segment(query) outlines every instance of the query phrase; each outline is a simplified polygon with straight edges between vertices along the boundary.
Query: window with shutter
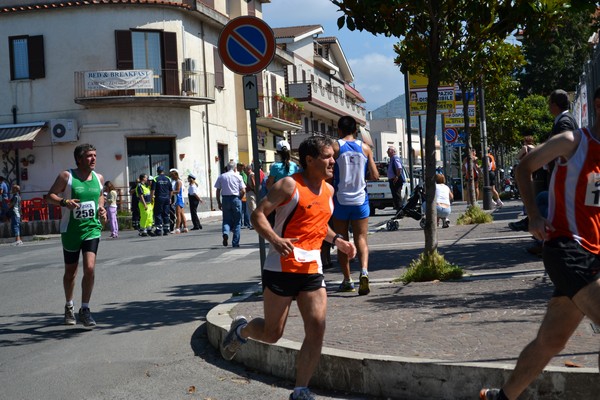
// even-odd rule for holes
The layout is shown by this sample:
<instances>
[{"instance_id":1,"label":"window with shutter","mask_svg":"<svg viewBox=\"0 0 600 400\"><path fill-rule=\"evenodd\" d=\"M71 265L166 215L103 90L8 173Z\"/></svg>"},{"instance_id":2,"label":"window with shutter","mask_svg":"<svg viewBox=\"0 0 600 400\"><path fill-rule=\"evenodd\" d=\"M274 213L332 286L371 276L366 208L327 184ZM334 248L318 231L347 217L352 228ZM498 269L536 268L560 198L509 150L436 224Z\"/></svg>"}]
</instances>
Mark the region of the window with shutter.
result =
<instances>
[{"instance_id":1,"label":"window with shutter","mask_svg":"<svg viewBox=\"0 0 600 400\"><path fill-rule=\"evenodd\" d=\"M149 69L153 71L154 77L154 92L158 94L171 95L180 95L178 71L177 50L177 37L175 32L133 30L115 30L116 67L120 70L137 69ZM134 90L125 90L122 95L134 95Z\"/></svg>"},{"instance_id":2,"label":"window with shutter","mask_svg":"<svg viewBox=\"0 0 600 400\"><path fill-rule=\"evenodd\" d=\"M219 89L224 89L224 66L222 61L218 52L218 48L214 46L213 51L214 62L215 80L215 87Z\"/></svg>"},{"instance_id":3,"label":"window with shutter","mask_svg":"<svg viewBox=\"0 0 600 400\"><path fill-rule=\"evenodd\" d=\"M45 62L43 40L43 36L19 36L17 37L9 37L10 64L11 80L33 79L45 78Z\"/></svg>"}]
</instances>

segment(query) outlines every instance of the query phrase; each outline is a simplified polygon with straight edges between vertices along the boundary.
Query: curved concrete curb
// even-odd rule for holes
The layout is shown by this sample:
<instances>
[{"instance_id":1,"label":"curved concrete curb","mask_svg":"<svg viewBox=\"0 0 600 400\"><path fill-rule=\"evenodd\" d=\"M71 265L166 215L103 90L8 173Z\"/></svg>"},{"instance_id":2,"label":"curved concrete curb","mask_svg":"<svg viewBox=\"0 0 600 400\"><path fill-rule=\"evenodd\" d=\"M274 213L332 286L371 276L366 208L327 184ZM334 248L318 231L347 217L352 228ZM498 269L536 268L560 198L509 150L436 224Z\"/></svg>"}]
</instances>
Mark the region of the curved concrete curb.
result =
<instances>
[{"instance_id":1,"label":"curved concrete curb","mask_svg":"<svg viewBox=\"0 0 600 400\"><path fill-rule=\"evenodd\" d=\"M480 388L506 381L515 364L501 363L456 363L446 360L420 359L361 353L324 347L318 367L311 381L312 386L388 398L415 399L475 399ZM596 398L599 391L598 369L592 368L580 368L548 367L527 391L527 398L534 400L549 399L564 400L567 391L571 400ZM271 375L293 381L295 380L295 360L301 344L281 338L275 345L249 340L236 355L235 360L249 367ZM232 319L230 312L240 302L253 295L248 293L214 307L207 315L207 334L210 342L217 350L222 339L229 329Z\"/></svg>"}]
</instances>

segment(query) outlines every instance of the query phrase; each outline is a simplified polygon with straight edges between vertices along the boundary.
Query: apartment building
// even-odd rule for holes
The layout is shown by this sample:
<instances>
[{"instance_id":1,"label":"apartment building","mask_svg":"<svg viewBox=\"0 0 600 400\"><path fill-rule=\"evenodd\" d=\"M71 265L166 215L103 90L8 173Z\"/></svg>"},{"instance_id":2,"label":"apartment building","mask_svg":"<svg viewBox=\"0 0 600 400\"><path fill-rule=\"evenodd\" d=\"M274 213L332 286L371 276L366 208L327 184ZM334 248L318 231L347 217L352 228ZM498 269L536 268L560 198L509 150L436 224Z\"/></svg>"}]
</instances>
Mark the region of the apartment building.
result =
<instances>
[{"instance_id":1,"label":"apartment building","mask_svg":"<svg viewBox=\"0 0 600 400\"><path fill-rule=\"evenodd\" d=\"M181 175L196 174L202 197L212 198L214 182L228 161L241 159L238 138L247 134L239 122L246 112L239 105L236 88L238 77L223 66L216 50L221 29L232 19L241 15L262 16L262 5L270 0L144 0L106 0L66 1L4 0L0 6L0 158L0 174L21 185L24 199L44 195L59 172L74 165L73 150L79 143L93 143L98 153L97 170L120 188L126 188L142 173L155 174L157 166L179 169Z\"/></svg>"},{"instance_id":2,"label":"apartment building","mask_svg":"<svg viewBox=\"0 0 600 400\"><path fill-rule=\"evenodd\" d=\"M278 47L292 55L294 64L287 65L284 71L285 85L285 93L288 98L296 99L301 110L300 123L301 127L290 136L292 149L297 149L300 143L309 136L316 134L322 134L337 137L337 121L341 116L348 115L354 117L361 126L366 126L366 116L365 109L360 105L366 101L355 88L351 86L354 76L339 41L334 37L319 37L325 32L320 25L301 26L273 28Z\"/></svg>"}]
</instances>

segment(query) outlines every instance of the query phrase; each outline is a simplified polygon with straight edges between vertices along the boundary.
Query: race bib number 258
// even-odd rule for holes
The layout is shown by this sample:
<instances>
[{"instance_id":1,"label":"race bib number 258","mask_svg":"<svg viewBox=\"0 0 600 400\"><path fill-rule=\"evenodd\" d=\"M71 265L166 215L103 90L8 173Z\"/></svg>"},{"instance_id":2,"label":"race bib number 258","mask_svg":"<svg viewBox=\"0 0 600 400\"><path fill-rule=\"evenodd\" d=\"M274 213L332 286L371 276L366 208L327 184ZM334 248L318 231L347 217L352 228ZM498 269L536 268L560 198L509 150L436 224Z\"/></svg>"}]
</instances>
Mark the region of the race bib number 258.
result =
<instances>
[{"instance_id":1,"label":"race bib number 258","mask_svg":"<svg viewBox=\"0 0 600 400\"><path fill-rule=\"evenodd\" d=\"M86 201L88 202L84 202L80 203L80 207L73 210L74 217L77 219L90 219L95 217L95 202L93 201Z\"/></svg>"},{"instance_id":2,"label":"race bib number 258","mask_svg":"<svg viewBox=\"0 0 600 400\"><path fill-rule=\"evenodd\" d=\"M590 173L588 176L588 180L586 192L585 203L586 206L591 206L600 207L600 173Z\"/></svg>"}]
</instances>

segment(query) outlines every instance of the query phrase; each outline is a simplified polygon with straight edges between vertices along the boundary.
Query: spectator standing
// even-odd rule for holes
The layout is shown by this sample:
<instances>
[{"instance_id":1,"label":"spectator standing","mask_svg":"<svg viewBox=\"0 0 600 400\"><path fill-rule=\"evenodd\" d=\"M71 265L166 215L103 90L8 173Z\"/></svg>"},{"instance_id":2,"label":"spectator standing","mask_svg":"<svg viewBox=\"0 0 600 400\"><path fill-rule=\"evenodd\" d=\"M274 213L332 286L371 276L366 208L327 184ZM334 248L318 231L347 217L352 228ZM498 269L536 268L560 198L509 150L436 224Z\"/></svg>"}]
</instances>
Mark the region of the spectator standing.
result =
<instances>
[{"instance_id":1,"label":"spectator standing","mask_svg":"<svg viewBox=\"0 0 600 400\"><path fill-rule=\"evenodd\" d=\"M475 150L471 148L471 154L463 158L462 172L465 179L465 187L463 193L469 193L469 187L471 181L474 183L475 197L474 204L479 198L479 186L480 168L477 163L478 159ZM469 157L471 160L471 168L469 168Z\"/></svg>"},{"instance_id":2,"label":"spectator standing","mask_svg":"<svg viewBox=\"0 0 600 400\"><path fill-rule=\"evenodd\" d=\"M129 192L131 200L130 206L132 215L132 228L139 231L140 221L139 198L137 194L137 187L139 184L139 177L130 187Z\"/></svg>"},{"instance_id":3,"label":"spectator standing","mask_svg":"<svg viewBox=\"0 0 600 400\"><path fill-rule=\"evenodd\" d=\"M396 211L400 210L403 206L402 192L402 188L405 181L404 176L402 163L395 147L393 146L388 146L387 152L389 159L387 174L388 181L393 200L394 207Z\"/></svg>"},{"instance_id":4,"label":"spectator standing","mask_svg":"<svg viewBox=\"0 0 600 400\"><path fill-rule=\"evenodd\" d=\"M158 166L157 171L158 175L151 181L151 191L150 195L154 202L154 224L156 228L155 232L157 236L167 236L170 230L170 219L169 215L171 208L171 203L172 183L170 178L166 176L164 166Z\"/></svg>"},{"instance_id":5,"label":"spectator standing","mask_svg":"<svg viewBox=\"0 0 600 400\"><path fill-rule=\"evenodd\" d=\"M256 182L255 175L252 164L248 164L245 168L246 168L247 181L246 186L246 214L248 219L250 220L250 216L255 209L257 205L257 201ZM249 225L249 229L253 229L251 222Z\"/></svg>"},{"instance_id":6,"label":"spectator standing","mask_svg":"<svg viewBox=\"0 0 600 400\"><path fill-rule=\"evenodd\" d=\"M47 200L49 204L56 204L63 207L60 227L65 267L65 272L63 278L63 286L66 300L64 316L64 324L69 325L76 325L73 299L80 252L83 260L82 298L81 307L78 314L79 320L85 327L95 327L96 323L91 314L89 305L94 285L96 256L101 236L102 224L100 220L106 221L106 211L104 207L104 197L102 193L104 178L95 172L97 154L95 147L90 144L81 144L74 149L74 156L77 168L63 171L58 176L48 193Z\"/></svg>"},{"instance_id":7,"label":"spectator standing","mask_svg":"<svg viewBox=\"0 0 600 400\"><path fill-rule=\"evenodd\" d=\"M171 178L174 182L173 189L174 201L176 212L176 218L175 233L178 234L182 232L184 233L188 232L185 214L184 209L185 204L183 198L183 183L179 176L179 171L173 167L170 171Z\"/></svg>"},{"instance_id":8,"label":"spectator standing","mask_svg":"<svg viewBox=\"0 0 600 400\"><path fill-rule=\"evenodd\" d=\"M23 244L20 233L21 213L20 214L21 203L20 190L20 186L14 183L12 187L11 194L12 194L9 206L8 213L11 219L11 227L12 233L15 238L14 246L19 246Z\"/></svg>"},{"instance_id":9,"label":"spectator standing","mask_svg":"<svg viewBox=\"0 0 600 400\"><path fill-rule=\"evenodd\" d=\"M501 208L503 206L503 202L501 200L498 192L496 188L496 171L497 167L494 155L491 153L491 149L489 147L487 150L488 172L489 182L492 192L492 200L494 200L497 208Z\"/></svg>"},{"instance_id":10,"label":"spectator standing","mask_svg":"<svg viewBox=\"0 0 600 400\"><path fill-rule=\"evenodd\" d=\"M273 185L266 198L261 201L252 215L252 223L258 233L271 244L264 266L262 277L264 292L264 318L255 318L249 321L243 316L236 317L221 345L221 353L225 359L231 360L242 345L250 338L274 344L283 334L292 302L295 298L304 324L305 338L298 354L295 387L290 399L315 399L307 386L320 359L324 335L327 303L326 287L320 261L320 247L324 240L338 246L339 251L353 258L357 249L326 225L332 213L332 201L333 189L325 180L332 178L334 161L331 139L313 135L299 146L300 161L304 171L282 179ZM275 227L273 229L266 217L277 208Z\"/></svg>"},{"instance_id":11,"label":"spectator standing","mask_svg":"<svg viewBox=\"0 0 600 400\"><path fill-rule=\"evenodd\" d=\"M336 162L334 168L334 208L332 221L333 229L337 234L341 234L346 241L349 237L349 228L352 228L354 242L357 249L360 262L359 289L358 295L366 295L370 292L368 272L368 259L369 253L367 240L368 228L368 219L370 211L368 195L366 189L367 171L371 180L379 180L379 174L373 158L373 154L371 148L360 140L356 139L357 125L355 119L349 116L342 116L338 122L338 131L339 139L332 144ZM344 277L339 290L345 292L354 292L355 288L350 273L350 260L343 252L337 255Z\"/></svg>"},{"instance_id":12,"label":"spectator standing","mask_svg":"<svg viewBox=\"0 0 600 400\"><path fill-rule=\"evenodd\" d=\"M140 220L139 235L144 237L149 236L155 236L152 231L153 219L153 203L151 195L151 188L150 188L148 175L142 173L139 177L139 183L137 189L137 195L139 200Z\"/></svg>"},{"instance_id":13,"label":"spectator standing","mask_svg":"<svg viewBox=\"0 0 600 400\"><path fill-rule=\"evenodd\" d=\"M239 247L241 224L241 209L242 205L241 199L245 193L245 185L240 174L236 173L236 165L233 161L227 164L227 171L219 176L216 181L214 186L216 189L216 197L219 209L223 211L222 222L222 227L223 247L228 245L229 234L232 234L232 247Z\"/></svg>"},{"instance_id":14,"label":"spectator standing","mask_svg":"<svg viewBox=\"0 0 600 400\"><path fill-rule=\"evenodd\" d=\"M280 162L276 162L271 165L266 185L268 190L279 180L285 177L290 176L299 171L298 165L295 162L291 161L291 154L290 150L291 148L289 144L286 140L279 140L276 145L276 150L277 154L281 160Z\"/></svg>"},{"instance_id":15,"label":"spectator standing","mask_svg":"<svg viewBox=\"0 0 600 400\"><path fill-rule=\"evenodd\" d=\"M597 304L600 297L600 204L596 183L600 174L600 125L597 121L591 129L569 130L554 135L523 158L516 172L522 197L529 215L529 232L536 238L543 241L543 259L545 270L555 286L554 293L548 303L545 316L534 340L526 346L520 354L516 366L501 389L482 389L479 397L483 400L498 400L517 399L521 394L542 371L551 359L562 350L586 315L594 324L600 324L600 309ZM532 176L533 172L556 159L551 181L548 216L544 217L538 208ZM594 93L594 107L596 115L600 115L600 87Z\"/></svg>"},{"instance_id":16,"label":"spectator standing","mask_svg":"<svg viewBox=\"0 0 600 400\"><path fill-rule=\"evenodd\" d=\"M4 222L7 218L8 207L9 197L9 187L7 182L4 176L0 176L0 222Z\"/></svg>"},{"instance_id":17,"label":"spectator standing","mask_svg":"<svg viewBox=\"0 0 600 400\"><path fill-rule=\"evenodd\" d=\"M437 227L442 220L442 228L449 228L449 220L448 218L451 212L451 203L453 199L453 194L448 185L446 185L446 180L444 175L439 173L435 175L436 187L436 192L435 196L437 216Z\"/></svg>"},{"instance_id":18,"label":"spectator standing","mask_svg":"<svg viewBox=\"0 0 600 400\"><path fill-rule=\"evenodd\" d=\"M242 199L242 228L249 228L251 227L249 215L247 208L247 190L246 193ZM242 163L237 163L236 167L239 174L240 174L245 185L248 186L248 176L246 172L246 165Z\"/></svg>"},{"instance_id":19,"label":"spectator standing","mask_svg":"<svg viewBox=\"0 0 600 400\"><path fill-rule=\"evenodd\" d=\"M110 238L117 239L119 231L117 215L117 192L114 186L111 181L105 181L105 187L106 194L107 214L109 226L111 233Z\"/></svg>"},{"instance_id":20,"label":"spectator standing","mask_svg":"<svg viewBox=\"0 0 600 400\"><path fill-rule=\"evenodd\" d=\"M198 186L196 182L196 176L190 173L187 178L188 180L188 197L190 208L190 213L192 220L193 226L191 230L198 230L202 228L199 218L197 214L198 205L204 202L198 194Z\"/></svg>"}]
</instances>

